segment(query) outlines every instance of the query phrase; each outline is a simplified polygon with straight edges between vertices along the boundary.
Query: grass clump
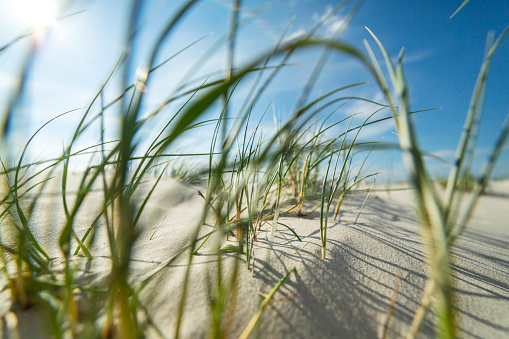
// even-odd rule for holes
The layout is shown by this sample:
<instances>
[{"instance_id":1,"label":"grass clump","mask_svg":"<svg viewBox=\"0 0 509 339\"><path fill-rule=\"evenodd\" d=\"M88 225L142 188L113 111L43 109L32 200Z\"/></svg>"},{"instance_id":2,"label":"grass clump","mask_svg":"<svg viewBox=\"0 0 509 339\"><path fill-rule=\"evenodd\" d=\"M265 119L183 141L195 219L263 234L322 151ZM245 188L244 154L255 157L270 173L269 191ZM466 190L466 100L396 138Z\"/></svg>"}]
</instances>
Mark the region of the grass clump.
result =
<instances>
[{"instance_id":1,"label":"grass clump","mask_svg":"<svg viewBox=\"0 0 509 339\"><path fill-rule=\"evenodd\" d=\"M467 147L475 143L476 135L473 131L474 122L480 119L482 103L486 86L486 77L493 54L504 37L509 31L509 25L494 43L488 42L488 51L482 65L467 114L463 133L458 144L455 162L450 172L444 200L439 198L430 178L418 146L413 125L408 116L410 110L408 90L403 71L402 61L404 49L399 53L397 65L393 64L380 40L368 29L378 45L384 57L395 96L393 97L369 44L364 42L372 60L379 83L392 107L393 115L396 121L400 138L400 145L404 153L412 184L415 188L417 210L424 229L424 243L431 256L430 264L432 272L429 277L420 306L415 315L408 337L413 338L418 334L431 298L436 298L437 302L435 329L438 337L451 338L456 336L456 322L453 307L454 294L453 290L449 255L452 244L463 231L472 215L481 193L485 188L499 154L509 132L509 118L507 118L496 144L483 169L481 177L477 180L466 209L460 212L459 209L464 191L460 190L462 172L470 173L472 164L467 159Z\"/></svg>"}]
</instances>

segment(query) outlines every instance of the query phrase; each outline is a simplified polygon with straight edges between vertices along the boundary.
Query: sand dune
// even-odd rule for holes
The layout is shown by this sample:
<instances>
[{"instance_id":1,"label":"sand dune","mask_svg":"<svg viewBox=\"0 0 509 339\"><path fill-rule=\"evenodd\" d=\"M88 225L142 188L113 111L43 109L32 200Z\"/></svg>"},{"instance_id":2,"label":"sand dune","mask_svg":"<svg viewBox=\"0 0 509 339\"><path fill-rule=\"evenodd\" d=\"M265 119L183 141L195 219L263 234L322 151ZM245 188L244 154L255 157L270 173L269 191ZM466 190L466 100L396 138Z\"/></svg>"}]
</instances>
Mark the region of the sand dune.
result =
<instances>
[{"instance_id":1,"label":"sand dune","mask_svg":"<svg viewBox=\"0 0 509 339\"><path fill-rule=\"evenodd\" d=\"M269 225L263 226L255 246L255 264L251 272L245 269L244 262L239 266L235 307L228 320L231 337L237 337L257 310L262 298L260 292L267 293L291 267L296 266L296 270L278 292L264 313L255 334L263 338L379 338L387 320L387 312L398 278L400 285L388 330L388 338L399 338L405 335L420 299L426 276L425 254L420 243L419 227L412 204L413 200L410 191L395 191L388 193L372 193L356 225L353 224L365 196L361 194L347 196L337 222L330 221L328 231L327 260L320 259L319 212L314 212L302 219L292 214L281 216L281 222L292 227L303 241L299 240L287 229L279 225L272 244ZM481 199L475 217L453 250L453 273L460 337L495 338L509 337L509 192L507 182L491 184L488 194ZM202 188L164 178L152 197L140 223L140 234L133 248L131 266L133 286L161 263L177 253L187 244L198 219L204 201L196 193ZM180 337L189 338L207 337L210 325L209 281L216 276L215 254L210 240L193 259L187 299ZM184 274L188 258L186 254L165 268L157 278L147 286L142 296L156 324L167 337L173 336ZM58 231L64 220L59 195L47 195L32 217L32 225L36 235L55 258L60 256L56 243ZM91 251L95 255L92 260L82 262L81 280L100 281L112 270L104 227L99 227ZM80 235L87 229L100 205L99 196L84 207L76 220L75 228ZM22 337L44 332L44 324L37 324L30 312L18 312ZM223 277L227 278L234 274L234 255L225 254ZM422 337L434 337L432 315L428 315L422 330ZM147 336L157 337L156 331L148 329ZM3 292L4 305L8 304L8 296ZM205 233L211 226L203 226Z\"/></svg>"}]
</instances>

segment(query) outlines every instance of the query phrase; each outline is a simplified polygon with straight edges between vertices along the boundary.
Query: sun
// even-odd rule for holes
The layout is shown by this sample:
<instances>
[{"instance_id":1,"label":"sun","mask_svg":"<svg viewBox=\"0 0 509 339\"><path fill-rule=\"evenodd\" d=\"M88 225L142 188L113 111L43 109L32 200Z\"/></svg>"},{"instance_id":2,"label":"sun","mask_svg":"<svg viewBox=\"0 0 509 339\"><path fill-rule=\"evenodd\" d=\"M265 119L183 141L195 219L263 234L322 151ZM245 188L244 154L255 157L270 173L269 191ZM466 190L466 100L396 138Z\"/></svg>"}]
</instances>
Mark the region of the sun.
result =
<instances>
[{"instance_id":1,"label":"sun","mask_svg":"<svg viewBox=\"0 0 509 339\"><path fill-rule=\"evenodd\" d=\"M15 17L22 22L27 25L34 28L41 28L53 24L58 13L58 7L56 1L48 0L9 0L9 5Z\"/></svg>"}]
</instances>

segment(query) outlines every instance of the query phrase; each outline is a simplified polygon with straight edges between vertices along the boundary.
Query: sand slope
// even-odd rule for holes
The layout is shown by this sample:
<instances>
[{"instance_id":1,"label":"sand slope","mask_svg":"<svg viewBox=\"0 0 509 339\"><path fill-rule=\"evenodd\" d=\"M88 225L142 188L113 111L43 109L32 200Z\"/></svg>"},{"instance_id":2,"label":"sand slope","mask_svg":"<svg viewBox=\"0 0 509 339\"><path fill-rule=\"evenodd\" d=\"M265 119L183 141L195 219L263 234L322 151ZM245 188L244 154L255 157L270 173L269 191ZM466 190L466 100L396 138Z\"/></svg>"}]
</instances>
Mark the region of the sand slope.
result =
<instances>
[{"instance_id":1,"label":"sand slope","mask_svg":"<svg viewBox=\"0 0 509 339\"><path fill-rule=\"evenodd\" d=\"M273 245L270 244L270 226L263 227L255 247L255 265L252 272L245 270L243 261L239 268L234 316L228 318L231 337L237 337L255 312L262 299L258 292L267 293L292 266L297 268L280 290L264 314L255 334L264 338L338 338L372 338L381 336L397 275L401 275L401 284L390 323L388 338L404 337L419 302L426 275L426 268L410 192L402 191L389 194L372 194L357 224L353 224L365 195L352 195L347 197L337 222L329 221L327 259L320 259L319 213L315 212L303 219L293 215L283 216L280 221L292 227L302 238L302 243L286 228L278 226ZM509 187L495 184L495 194L489 194L482 198L475 217L454 250L453 272L457 294L460 337L500 338L509 336ZM174 255L187 244L204 202L196 193L200 188L165 178L156 190L140 223L140 235L132 251L132 283L135 284L156 266ZM211 241L194 257L181 332L181 336L187 338L207 337L210 322L209 299L211 287L217 272ZM143 298L156 324L167 337L173 337L177 310L188 256L183 256L164 270L144 291ZM49 197L34 214L32 225L47 248L53 248L52 256L59 257L54 236L64 220L57 216L61 207L58 198ZM92 251L95 259L82 263L87 267L82 278L101 281L112 268L103 226L97 233ZM76 220L76 231L83 234L98 207L91 201ZM223 277L230 277L234 267L233 255L225 255ZM422 330L422 337L433 337L433 322L429 315ZM30 338L30 330L21 322L24 335ZM148 330L148 337L158 337L153 330ZM204 232L212 228L204 225ZM28 318L20 314L20 321Z\"/></svg>"}]
</instances>

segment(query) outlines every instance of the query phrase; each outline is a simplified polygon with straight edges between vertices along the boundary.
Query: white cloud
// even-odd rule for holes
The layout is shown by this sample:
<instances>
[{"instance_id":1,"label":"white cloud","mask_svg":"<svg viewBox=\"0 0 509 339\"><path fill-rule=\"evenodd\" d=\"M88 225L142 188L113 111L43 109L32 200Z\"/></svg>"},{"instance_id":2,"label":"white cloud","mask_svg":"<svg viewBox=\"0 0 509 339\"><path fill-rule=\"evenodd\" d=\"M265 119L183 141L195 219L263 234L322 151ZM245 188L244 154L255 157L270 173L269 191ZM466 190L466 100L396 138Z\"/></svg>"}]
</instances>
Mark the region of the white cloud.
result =
<instances>
[{"instance_id":1,"label":"white cloud","mask_svg":"<svg viewBox=\"0 0 509 339\"><path fill-rule=\"evenodd\" d=\"M381 108L382 106L366 101L356 100L347 106L346 112L348 115L356 113L361 113L354 117L354 120L360 121L366 119L370 115ZM376 103L385 104L385 99L381 92L377 91L377 92L373 94L365 93L359 93L358 97L365 98L371 100ZM383 113L381 112L376 114L373 118L381 118L383 115L388 116L390 113L387 108Z\"/></svg>"},{"instance_id":2,"label":"white cloud","mask_svg":"<svg viewBox=\"0 0 509 339\"><path fill-rule=\"evenodd\" d=\"M321 19L323 19L331 14L334 9L334 7L330 4L329 3L326 7L325 13L322 15Z\"/></svg>"},{"instance_id":3,"label":"white cloud","mask_svg":"<svg viewBox=\"0 0 509 339\"><path fill-rule=\"evenodd\" d=\"M337 14L331 15L335 7L329 4L326 8L324 13L320 16L318 12L313 13L312 17L313 21L318 22L324 20L326 21L323 24L324 32L329 35L333 34L346 23L346 19L344 17Z\"/></svg>"},{"instance_id":4,"label":"white cloud","mask_svg":"<svg viewBox=\"0 0 509 339\"><path fill-rule=\"evenodd\" d=\"M441 149L431 152L434 155L444 159L452 161L455 157L456 153L456 149ZM474 151L474 159L478 161L476 162L480 162L484 161L484 158L488 156L492 151L493 150L489 147L482 147L480 148L476 148Z\"/></svg>"},{"instance_id":5,"label":"white cloud","mask_svg":"<svg viewBox=\"0 0 509 339\"><path fill-rule=\"evenodd\" d=\"M434 55L436 51L432 50L428 49L429 50L424 50L416 52L410 53L406 53L403 59L405 64L417 62L424 60ZM393 62L397 62L396 58Z\"/></svg>"},{"instance_id":6,"label":"white cloud","mask_svg":"<svg viewBox=\"0 0 509 339\"><path fill-rule=\"evenodd\" d=\"M335 15L327 22L325 27L328 34L333 34L337 32L337 30L344 26L346 23L346 19Z\"/></svg>"},{"instance_id":7,"label":"white cloud","mask_svg":"<svg viewBox=\"0 0 509 339\"><path fill-rule=\"evenodd\" d=\"M304 36L306 33L306 31L302 28L292 33L286 37L285 36L284 42L286 42L291 41Z\"/></svg>"},{"instance_id":8,"label":"white cloud","mask_svg":"<svg viewBox=\"0 0 509 339\"><path fill-rule=\"evenodd\" d=\"M360 137L363 139L367 139L371 141L377 141L376 139L387 136L391 131L395 131L395 124L392 118L384 121L378 122L372 125L365 126L360 133Z\"/></svg>"}]
</instances>

